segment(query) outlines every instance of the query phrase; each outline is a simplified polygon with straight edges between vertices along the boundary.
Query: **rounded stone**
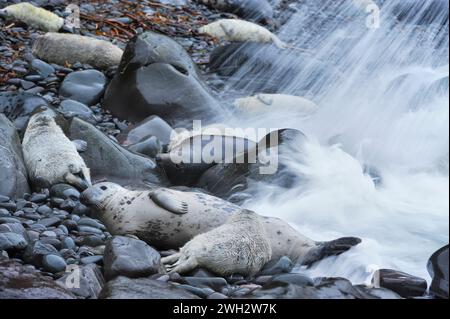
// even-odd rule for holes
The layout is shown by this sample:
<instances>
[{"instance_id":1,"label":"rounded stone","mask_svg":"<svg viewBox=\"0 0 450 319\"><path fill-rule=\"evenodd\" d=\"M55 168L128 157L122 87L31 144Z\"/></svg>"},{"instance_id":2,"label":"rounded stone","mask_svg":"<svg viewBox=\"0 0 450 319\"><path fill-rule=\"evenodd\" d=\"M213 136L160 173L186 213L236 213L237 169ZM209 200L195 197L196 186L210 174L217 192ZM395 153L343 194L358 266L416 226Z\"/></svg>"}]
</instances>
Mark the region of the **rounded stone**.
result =
<instances>
[{"instance_id":1,"label":"rounded stone","mask_svg":"<svg viewBox=\"0 0 450 319\"><path fill-rule=\"evenodd\" d=\"M52 273L56 273L61 272L66 270L67 265L65 261L62 257L56 255L50 254L43 257L43 266L45 270L50 272Z\"/></svg>"},{"instance_id":2,"label":"rounded stone","mask_svg":"<svg viewBox=\"0 0 450 319\"><path fill-rule=\"evenodd\" d=\"M82 71L73 72L66 76L60 87L59 93L62 97L80 102L89 106L98 103L104 92L106 84L106 78L104 74L96 70L86 70Z\"/></svg>"}]
</instances>

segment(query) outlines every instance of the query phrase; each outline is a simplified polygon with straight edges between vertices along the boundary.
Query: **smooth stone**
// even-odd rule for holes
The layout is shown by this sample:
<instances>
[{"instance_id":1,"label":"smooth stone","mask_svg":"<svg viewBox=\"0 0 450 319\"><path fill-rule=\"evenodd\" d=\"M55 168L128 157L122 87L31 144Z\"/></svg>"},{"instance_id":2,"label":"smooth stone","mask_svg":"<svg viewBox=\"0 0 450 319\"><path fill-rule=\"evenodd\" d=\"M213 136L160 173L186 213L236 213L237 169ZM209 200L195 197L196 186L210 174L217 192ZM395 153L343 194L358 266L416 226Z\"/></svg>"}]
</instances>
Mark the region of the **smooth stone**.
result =
<instances>
[{"instance_id":1,"label":"smooth stone","mask_svg":"<svg viewBox=\"0 0 450 319\"><path fill-rule=\"evenodd\" d=\"M53 231L46 231L42 232L41 236L43 237L56 238L57 238L57 234Z\"/></svg>"},{"instance_id":2,"label":"smooth stone","mask_svg":"<svg viewBox=\"0 0 450 319\"><path fill-rule=\"evenodd\" d=\"M72 186L67 184L55 184L57 185L53 185L50 189L50 196L53 197L62 198L63 200L68 199L74 200L78 200L80 196L80 192Z\"/></svg>"},{"instance_id":3,"label":"smooth stone","mask_svg":"<svg viewBox=\"0 0 450 319\"><path fill-rule=\"evenodd\" d=\"M42 203L46 201L48 197L46 194L35 194L31 196L30 201L36 203Z\"/></svg>"},{"instance_id":4,"label":"smooth stone","mask_svg":"<svg viewBox=\"0 0 450 319\"><path fill-rule=\"evenodd\" d=\"M28 244L24 237L22 235L15 233L10 232L8 233L0 233L0 251L3 250L7 251L16 250L21 250L26 248Z\"/></svg>"},{"instance_id":5,"label":"smooth stone","mask_svg":"<svg viewBox=\"0 0 450 319\"><path fill-rule=\"evenodd\" d=\"M201 298L205 299L206 298L213 293L215 291L209 288L200 288L193 286L185 284L181 284L181 285L176 286L183 289L184 289L189 292L196 295Z\"/></svg>"},{"instance_id":6,"label":"smooth stone","mask_svg":"<svg viewBox=\"0 0 450 319\"><path fill-rule=\"evenodd\" d=\"M71 122L69 130L70 139L74 140L79 139L87 142L87 150L80 154L91 171L92 180L107 180L124 186L129 185L140 186L144 186L150 183L162 186L168 186L168 182L164 172L158 167L154 161L149 158L133 153L127 150L113 141L94 126L77 118L73 118Z\"/></svg>"},{"instance_id":7,"label":"smooth stone","mask_svg":"<svg viewBox=\"0 0 450 319\"><path fill-rule=\"evenodd\" d=\"M76 246L75 242L74 241L71 237L65 237L62 241L62 248L70 249L74 249Z\"/></svg>"},{"instance_id":8,"label":"smooth stone","mask_svg":"<svg viewBox=\"0 0 450 319\"><path fill-rule=\"evenodd\" d=\"M27 232L23 226L19 223L13 223L7 224L9 223L5 223L0 225L0 233L6 233L10 232L15 233L21 235L26 239L26 234Z\"/></svg>"},{"instance_id":9,"label":"smooth stone","mask_svg":"<svg viewBox=\"0 0 450 319\"><path fill-rule=\"evenodd\" d=\"M29 188L26 170L23 159L20 139L15 127L4 114L0 114L0 145L2 146L0 149L0 196L2 196L1 204L5 204L9 198L16 198L20 197L25 193L29 192Z\"/></svg>"},{"instance_id":10,"label":"smooth stone","mask_svg":"<svg viewBox=\"0 0 450 319\"><path fill-rule=\"evenodd\" d=\"M140 142L147 137L152 136L156 137L160 142L163 147L169 145L172 136L175 132L169 124L158 116L150 116L143 121L138 124L129 126L124 132L118 135L118 140L122 145L127 146Z\"/></svg>"},{"instance_id":11,"label":"smooth stone","mask_svg":"<svg viewBox=\"0 0 450 319\"><path fill-rule=\"evenodd\" d=\"M45 231L46 229L47 228L43 225L38 223L33 223L35 224L32 224L29 228L34 231L41 232Z\"/></svg>"},{"instance_id":12,"label":"smooth stone","mask_svg":"<svg viewBox=\"0 0 450 319\"><path fill-rule=\"evenodd\" d=\"M72 212L74 208L78 205L78 203L70 199L66 199L59 205L60 209L70 212Z\"/></svg>"},{"instance_id":13,"label":"smooth stone","mask_svg":"<svg viewBox=\"0 0 450 319\"><path fill-rule=\"evenodd\" d=\"M10 199L10 197L4 195L0 195L0 203L8 202Z\"/></svg>"},{"instance_id":14,"label":"smooth stone","mask_svg":"<svg viewBox=\"0 0 450 319\"><path fill-rule=\"evenodd\" d=\"M39 59L33 59L31 62L30 67L31 65L31 69L35 70L36 72L44 78L46 78L50 75L54 73L55 73L55 69L52 66L45 62Z\"/></svg>"},{"instance_id":15,"label":"smooth stone","mask_svg":"<svg viewBox=\"0 0 450 319\"><path fill-rule=\"evenodd\" d=\"M292 284L302 286L314 286L314 282L311 278L307 276L302 274L291 273L289 274L285 274L277 275L273 276L271 281L269 282L283 282L288 284Z\"/></svg>"},{"instance_id":16,"label":"smooth stone","mask_svg":"<svg viewBox=\"0 0 450 319\"><path fill-rule=\"evenodd\" d=\"M46 205L43 205L39 207L36 211L40 214L47 216L48 216L53 213L53 209Z\"/></svg>"},{"instance_id":17,"label":"smooth stone","mask_svg":"<svg viewBox=\"0 0 450 319\"><path fill-rule=\"evenodd\" d=\"M133 279L121 276L109 281L102 290L99 296L99 299L200 299L195 295L168 283L146 278Z\"/></svg>"},{"instance_id":18,"label":"smooth stone","mask_svg":"<svg viewBox=\"0 0 450 319\"><path fill-rule=\"evenodd\" d=\"M50 272L53 273L58 273L66 270L67 265L64 259L61 257L57 255L50 254L45 256L44 257L42 263L45 270Z\"/></svg>"},{"instance_id":19,"label":"smooth stone","mask_svg":"<svg viewBox=\"0 0 450 319\"><path fill-rule=\"evenodd\" d=\"M258 275L260 276L267 275L275 275L285 273L290 273L295 265L293 263L288 256L284 256L277 260L273 260L268 263L264 267L260 272Z\"/></svg>"},{"instance_id":20,"label":"smooth stone","mask_svg":"<svg viewBox=\"0 0 450 319\"><path fill-rule=\"evenodd\" d=\"M104 262L105 276L108 281L118 276L125 276L130 278L145 277L158 273L162 267L160 254L154 249L141 240L120 236L116 236L107 242L104 255Z\"/></svg>"},{"instance_id":21,"label":"smooth stone","mask_svg":"<svg viewBox=\"0 0 450 319\"><path fill-rule=\"evenodd\" d=\"M40 240L41 242L45 244L48 244L54 247L58 250L61 249L61 241L59 239L51 237L42 237L41 235Z\"/></svg>"},{"instance_id":22,"label":"smooth stone","mask_svg":"<svg viewBox=\"0 0 450 319\"><path fill-rule=\"evenodd\" d=\"M228 286L228 285L227 281L223 278L219 277L211 277L207 278L203 277L183 277L183 278L189 285L199 287L208 287L213 289L216 291L221 291L222 288Z\"/></svg>"},{"instance_id":23,"label":"smooth stone","mask_svg":"<svg viewBox=\"0 0 450 319\"><path fill-rule=\"evenodd\" d=\"M447 245L435 252L430 258L427 265L428 272L429 272L432 278L432 282L430 288L430 293L438 298L445 299L449 299L449 245Z\"/></svg>"},{"instance_id":24,"label":"smooth stone","mask_svg":"<svg viewBox=\"0 0 450 319\"><path fill-rule=\"evenodd\" d=\"M260 285L264 286L264 285L268 283L272 280L273 276L269 275L264 275L266 276L259 276L255 278L254 283Z\"/></svg>"},{"instance_id":25,"label":"smooth stone","mask_svg":"<svg viewBox=\"0 0 450 319\"><path fill-rule=\"evenodd\" d=\"M62 224L63 225L70 231L77 229L78 225L77 227L77 222L72 220L64 220Z\"/></svg>"},{"instance_id":26,"label":"smooth stone","mask_svg":"<svg viewBox=\"0 0 450 319\"><path fill-rule=\"evenodd\" d=\"M103 256L97 255L99 256L94 256L84 257L80 259L81 263L85 265L90 264L102 264L103 262Z\"/></svg>"},{"instance_id":27,"label":"smooth stone","mask_svg":"<svg viewBox=\"0 0 450 319\"><path fill-rule=\"evenodd\" d=\"M95 247L100 246L105 244L105 240L100 237L95 235L91 235L83 238L82 243L83 245L91 247Z\"/></svg>"},{"instance_id":28,"label":"smooth stone","mask_svg":"<svg viewBox=\"0 0 450 319\"><path fill-rule=\"evenodd\" d=\"M100 229L88 226L78 226L78 230L80 234L96 234L101 235L103 233Z\"/></svg>"},{"instance_id":29,"label":"smooth stone","mask_svg":"<svg viewBox=\"0 0 450 319\"><path fill-rule=\"evenodd\" d=\"M72 100L65 100L60 103L59 110L64 114L67 116L75 116L80 118L84 120L92 120L93 118L93 111L87 106L79 102Z\"/></svg>"},{"instance_id":30,"label":"smooth stone","mask_svg":"<svg viewBox=\"0 0 450 319\"><path fill-rule=\"evenodd\" d=\"M102 230L106 230L105 226L98 221L87 217L83 217L78 221L78 225L81 226L88 226Z\"/></svg>"},{"instance_id":31,"label":"smooth stone","mask_svg":"<svg viewBox=\"0 0 450 319\"><path fill-rule=\"evenodd\" d=\"M58 217L50 217L42 219L38 222L38 223L46 227L54 226L58 225L61 221Z\"/></svg>"},{"instance_id":32,"label":"smooth stone","mask_svg":"<svg viewBox=\"0 0 450 319\"><path fill-rule=\"evenodd\" d=\"M20 220L17 219L12 217L1 217L0 220L0 224L13 223L21 223Z\"/></svg>"},{"instance_id":33,"label":"smooth stone","mask_svg":"<svg viewBox=\"0 0 450 319\"><path fill-rule=\"evenodd\" d=\"M23 92L0 92L0 113L4 113L10 120L15 120L21 117L29 117L38 107L43 106L48 106L46 100L39 96L34 94ZM26 127L20 127L18 129L22 130ZM26 122L22 124L26 125Z\"/></svg>"},{"instance_id":34,"label":"smooth stone","mask_svg":"<svg viewBox=\"0 0 450 319\"><path fill-rule=\"evenodd\" d=\"M125 50L118 70L106 91L103 105L116 117L134 122L139 122L152 115L159 116L171 124L192 124L192 119L209 119L218 112L223 113L222 107L212 95L207 86L200 78L195 64L182 46L172 39L164 35L152 32L146 32L129 41Z\"/></svg>"},{"instance_id":35,"label":"smooth stone","mask_svg":"<svg viewBox=\"0 0 450 319\"><path fill-rule=\"evenodd\" d=\"M75 299L75 296L69 291L61 287L50 278L42 275L43 274L32 267L22 265L12 260L0 260L0 299Z\"/></svg>"},{"instance_id":36,"label":"smooth stone","mask_svg":"<svg viewBox=\"0 0 450 319\"><path fill-rule=\"evenodd\" d=\"M88 207L80 203L79 203L73 208L72 213L73 214L80 216L83 216L90 215L91 211Z\"/></svg>"},{"instance_id":37,"label":"smooth stone","mask_svg":"<svg viewBox=\"0 0 450 319\"><path fill-rule=\"evenodd\" d=\"M57 281L62 287L66 288L70 291L75 295L81 297L85 299L97 299L97 298L105 284L105 280L104 279L101 271L97 265L93 264L89 264L81 267L72 268L72 273L64 276ZM77 276L76 285L74 285L74 276Z\"/></svg>"},{"instance_id":38,"label":"smooth stone","mask_svg":"<svg viewBox=\"0 0 450 319\"><path fill-rule=\"evenodd\" d=\"M73 72L67 75L60 87L59 93L62 97L80 102L89 106L98 103L104 92L106 84L106 78L103 73L96 70L86 70L82 71Z\"/></svg>"},{"instance_id":39,"label":"smooth stone","mask_svg":"<svg viewBox=\"0 0 450 319\"><path fill-rule=\"evenodd\" d=\"M220 300L229 299L229 297L223 294L218 292L215 292L213 293L207 297L207 299Z\"/></svg>"},{"instance_id":40,"label":"smooth stone","mask_svg":"<svg viewBox=\"0 0 450 319\"><path fill-rule=\"evenodd\" d=\"M388 269L378 269L374 274L372 279L372 283L375 288L385 288L390 290L405 298L412 297L417 297L422 296L425 294L428 285L425 279L410 275L406 273L394 270Z\"/></svg>"},{"instance_id":41,"label":"smooth stone","mask_svg":"<svg viewBox=\"0 0 450 319\"><path fill-rule=\"evenodd\" d=\"M22 80L20 83L20 84L24 90L27 90L32 88L36 86L36 84L35 83L30 81Z\"/></svg>"},{"instance_id":42,"label":"smooth stone","mask_svg":"<svg viewBox=\"0 0 450 319\"><path fill-rule=\"evenodd\" d=\"M32 244L28 245L28 246L25 251L23 257L24 261L33 265L37 267L41 267L44 256L51 254L57 255L58 253L57 249L51 245L44 243L40 240L39 240Z\"/></svg>"},{"instance_id":43,"label":"smooth stone","mask_svg":"<svg viewBox=\"0 0 450 319\"><path fill-rule=\"evenodd\" d=\"M159 141L156 137L153 136L148 138L141 142L128 146L128 149L133 152L137 153L142 154L149 157L154 158L163 151L163 147L162 147L160 142Z\"/></svg>"},{"instance_id":44,"label":"smooth stone","mask_svg":"<svg viewBox=\"0 0 450 319\"><path fill-rule=\"evenodd\" d=\"M39 232L32 230L28 230L27 232L27 236L30 243L33 243L39 240L40 236Z\"/></svg>"}]
</instances>

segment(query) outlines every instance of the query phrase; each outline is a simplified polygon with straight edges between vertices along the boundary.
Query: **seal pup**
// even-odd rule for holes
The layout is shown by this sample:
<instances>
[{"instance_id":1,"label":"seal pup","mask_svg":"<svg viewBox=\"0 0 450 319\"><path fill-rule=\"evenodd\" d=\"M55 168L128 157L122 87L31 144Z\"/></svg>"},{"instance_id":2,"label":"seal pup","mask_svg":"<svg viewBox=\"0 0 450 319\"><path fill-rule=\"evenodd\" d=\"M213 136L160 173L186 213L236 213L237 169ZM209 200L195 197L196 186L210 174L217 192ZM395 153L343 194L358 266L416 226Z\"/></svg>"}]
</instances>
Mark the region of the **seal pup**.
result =
<instances>
[{"instance_id":1,"label":"seal pup","mask_svg":"<svg viewBox=\"0 0 450 319\"><path fill-rule=\"evenodd\" d=\"M9 19L21 21L29 26L41 30L46 31L56 32L62 28L64 24L64 19L49 11L35 6L27 2L21 2L23 3L14 4L4 8L0 10L0 15Z\"/></svg>"},{"instance_id":2,"label":"seal pup","mask_svg":"<svg viewBox=\"0 0 450 319\"><path fill-rule=\"evenodd\" d=\"M191 192L184 192L166 188L155 188L144 190L131 191L113 183L99 183L84 191L80 197L81 202L91 208L112 235L135 236L156 248L162 250L177 249L183 246L197 235L205 233L225 224L234 213L242 212L243 208L218 198L203 193ZM328 256L341 254L362 241L358 238L350 237L342 238L328 242L317 242L304 236L281 219L270 217L261 217L271 247L273 260L287 255L293 260L297 260L302 264L308 265Z\"/></svg>"},{"instance_id":3,"label":"seal pup","mask_svg":"<svg viewBox=\"0 0 450 319\"><path fill-rule=\"evenodd\" d=\"M196 236L181 248L180 252L162 259L162 262L171 273L186 273L198 267L203 267L210 270L219 275L224 276L228 276L234 274L239 274L247 276L252 276L259 272L271 259L272 252L270 243L266 235L265 229L260 217L256 213L247 210L243 210L232 215L226 223L208 232Z\"/></svg>"},{"instance_id":4,"label":"seal pup","mask_svg":"<svg viewBox=\"0 0 450 319\"><path fill-rule=\"evenodd\" d=\"M40 188L48 188L53 185L61 183L71 184L83 190L91 186L90 172L84 161L77 152L77 147L65 135L52 116L44 112L35 114L30 119L22 143L22 148L26 167L31 181L34 186Z\"/></svg>"},{"instance_id":5,"label":"seal pup","mask_svg":"<svg viewBox=\"0 0 450 319\"><path fill-rule=\"evenodd\" d=\"M235 108L241 112L256 113L271 111L274 112L284 111L291 112L295 112L303 116L307 116L317 111L318 107L315 103L303 97L283 94L259 94L254 96L237 99L234 103Z\"/></svg>"},{"instance_id":6,"label":"seal pup","mask_svg":"<svg viewBox=\"0 0 450 319\"><path fill-rule=\"evenodd\" d=\"M33 46L32 53L37 57L48 62L63 65L67 62L71 64L78 62L88 64L97 69L105 69L119 65L123 54L122 49L107 41L96 39L91 37L72 34L66 34L50 32L38 37Z\"/></svg>"},{"instance_id":7,"label":"seal pup","mask_svg":"<svg viewBox=\"0 0 450 319\"><path fill-rule=\"evenodd\" d=\"M279 48L284 49L288 48L289 46L278 38L277 36L265 28L252 22L236 19L222 19L199 28L199 32L205 34L231 42L249 42L272 43Z\"/></svg>"}]
</instances>

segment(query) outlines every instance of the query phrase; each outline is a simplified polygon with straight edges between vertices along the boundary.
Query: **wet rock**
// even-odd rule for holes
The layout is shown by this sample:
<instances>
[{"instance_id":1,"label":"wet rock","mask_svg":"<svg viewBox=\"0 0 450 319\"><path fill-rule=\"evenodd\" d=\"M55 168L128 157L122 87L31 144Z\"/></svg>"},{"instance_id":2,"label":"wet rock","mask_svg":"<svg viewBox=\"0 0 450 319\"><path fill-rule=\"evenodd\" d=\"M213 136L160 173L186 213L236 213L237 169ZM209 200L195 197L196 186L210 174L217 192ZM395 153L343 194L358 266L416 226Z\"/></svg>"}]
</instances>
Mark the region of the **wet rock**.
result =
<instances>
[{"instance_id":1,"label":"wet rock","mask_svg":"<svg viewBox=\"0 0 450 319\"><path fill-rule=\"evenodd\" d=\"M222 278L218 277L208 277L210 278L202 277L183 277L183 278L189 285L197 287L207 287L211 288L216 291L221 291L222 288L227 286L228 284L226 280Z\"/></svg>"},{"instance_id":2,"label":"wet rock","mask_svg":"<svg viewBox=\"0 0 450 319\"><path fill-rule=\"evenodd\" d=\"M8 118L12 120L16 120L20 118L24 118L26 120L21 121L23 125L19 127L15 126L20 130L25 129L26 121L35 109L41 106L48 106L48 103L41 97L33 94L22 92L0 92L0 113L4 113Z\"/></svg>"},{"instance_id":3,"label":"wet rock","mask_svg":"<svg viewBox=\"0 0 450 319\"><path fill-rule=\"evenodd\" d=\"M81 226L87 226L101 230L106 230L105 226L98 221L87 217L83 217L78 221L78 225Z\"/></svg>"},{"instance_id":4,"label":"wet rock","mask_svg":"<svg viewBox=\"0 0 450 319\"><path fill-rule=\"evenodd\" d=\"M127 119L133 122L141 121L152 115L160 116L171 124L184 122L187 124L193 120L209 119L211 114L215 114L222 111L220 105L210 93L209 90L199 77L195 64L187 53L178 43L166 36L151 32L147 32L130 40L125 51L117 73L107 89L105 96L104 106L120 119Z\"/></svg>"},{"instance_id":5,"label":"wet rock","mask_svg":"<svg viewBox=\"0 0 450 319\"><path fill-rule=\"evenodd\" d=\"M143 121L135 125L128 127L123 133L119 134L118 139L121 144L125 146L135 144L142 141L148 137L156 137L160 142L162 147L167 147L171 140L171 136L175 133L171 126L161 118L157 116L150 116Z\"/></svg>"},{"instance_id":6,"label":"wet rock","mask_svg":"<svg viewBox=\"0 0 450 319\"><path fill-rule=\"evenodd\" d=\"M409 297L416 297L423 296L427 289L427 284L426 280L421 278L404 273L399 271L387 269L381 269L376 271L372 279L372 283L375 288L385 288L395 292L401 296L406 298Z\"/></svg>"},{"instance_id":7,"label":"wet rock","mask_svg":"<svg viewBox=\"0 0 450 319\"><path fill-rule=\"evenodd\" d=\"M129 146L128 149L133 152L145 155L149 157L154 158L158 155L157 154L161 153L163 149L159 141L156 137L152 136L138 143Z\"/></svg>"},{"instance_id":8,"label":"wet rock","mask_svg":"<svg viewBox=\"0 0 450 319\"><path fill-rule=\"evenodd\" d=\"M215 291L209 288L199 288L194 286L183 284L180 285L177 286L177 287L185 290L199 297L204 299L206 298L213 293Z\"/></svg>"},{"instance_id":9,"label":"wet rock","mask_svg":"<svg viewBox=\"0 0 450 319\"><path fill-rule=\"evenodd\" d=\"M67 274L58 280L58 284L72 292L73 294L82 298L89 299L96 299L105 284L105 282L101 272L98 266L94 264L90 264L85 266L79 267L71 267L71 273Z\"/></svg>"},{"instance_id":10,"label":"wet rock","mask_svg":"<svg viewBox=\"0 0 450 319\"><path fill-rule=\"evenodd\" d=\"M38 223L44 226L45 227L55 226L59 224L62 221L57 217L49 217L47 218L41 219Z\"/></svg>"},{"instance_id":11,"label":"wet rock","mask_svg":"<svg viewBox=\"0 0 450 319\"><path fill-rule=\"evenodd\" d=\"M30 199L31 202L38 203L42 203L46 201L48 197L46 194L34 194Z\"/></svg>"},{"instance_id":12,"label":"wet rock","mask_svg":"<svg viewBox=\"0 0 450 319\"><path fill-rule=\"evenodd\" d=\"M59 198L66 199L78 200L80 196L80 192L72 186L67 184L55 184L57 185L53 185L50 189L50 196Z\"/></svg>"},{"instance_id":13,"label":"wet rock","mask_svg":"<svg viewBox=\"0 0 450 319\"><path fill-rule=\"evenodd\" d=\"M10 232L5 232L7 233L0 233L0 251L3 250L8 251L21 250L26 248L28 243L27 242L23 236L19 234Z\"/></svg>"},{"instance_id":14,"label":"wet rock","mask_svg":"<svg viewBox=\"0 0 450 319\"><path fill-rule=\"evenodd\" d=\"M280 282L285 283L302 286L314 286L314 284L313 280L309 277L305 275L301 274L292 273L290 274L284 274L273 276L271 281L268 282Z\"/></svg>"},{"instance_id":15,"label":"wet rock","mask_svg":"<svg viewBox=\"0 0 450 319\"><path fill-rule=\"evenodd\" d=\"M17 198L30 191L27 178L27 173L23 159L20 139L15 128L12 124L6 117L4 114L0 114L0 145L3 147L0 147L0 195L10 198Z\"/></svg>"},{"instance_id":16,"label":"wet rock","mask_svg":"<svg viewBox=\"0 0 450 319\"><path fill-rule=\"evenodd\" d=\"M267 264L265 266L258 275L260 276L267 275L276 275L284 273L290 273L294 267L294 263L291 261L289 257L285 256L284 256L277 260L273 260L271 261Z\"/></svg>"},{"instance_id":17,"label":"wet rock","mask_svg":"<svg viewBox=\"0 0 450 319\"><path fill-rule=\"evenodd\" d=\"M98 103L103 94L106 84L106 77L100 72L96 70L86 70L82 71L73 72L66 76L60 87L59 93L63 98L74 100L90 106Z\"/></svg>"},{"instance_id":18,"label":"wet rock","mask_svg":"<svg viewBox=\"0 0 450 319\"><path fill-rule=\"evenodd\" d=\"M92 256L84 257L80 259L80 262L85 265L92 264L102 264L103 262L103 256L99 255L95 256Z\"/></svg>"},{"instance_id":19,"label":"wet rock","mask_svg":"<svg viewBox=\"0 0 450 319\"><path fill-rule=\"evenodd\" d=\"M28 266L24 266L10 260L0 260L0 299L75 299L75 296L67 290L59 286L50 278L44 276L33 268Z\"/></svg>"},{"instance_id":20,"label":"wet rock","mask_svg":"<svg viewBox=\"0 0 450 319\"><path fill-rule=\"evenodd\" d=\"M125 277L118 277L115 279L108 282L102 290L99 296L100 299L198 299L197 296L182 289L180 289L171 284L146 278L132 279Z\"/></svg>"},{"instance_id":21,"label":"wet rock","mask_svg":"<svg viewBox=\"0 0 450 319\"><path fill-rule=\"evenodd\" d=\"M206 298L209 299L215 299L217 300L230 299L225 295L221 293L215 292L213 293Z\"/></svg>"},{"instance_id":22,"label":"wet rock","mask_svg":"<svg viewBox=\"0 0 450 319\"><path fill-rule=\"evenodd\" d=\"M78 117L84 120L93 120L93 111L87 106L79 102L72 100L68 99L70 100L65 100L61 102L59 109L66 117L74 117L72 116Z\"/></svg>"},{"instance_id":23,"label":"wet rock","mask_svg":"<svg viewBox=\"0 0 450 319\"><path fill-rule=\"evenodd\" d=\"M115 236L106 244L104 259L105 277L109 280L119 276L124 276L132 278L145 277L152 275L159 272L161 268L161 258L158 252L144 242L143 241L127 237Z\"/></svg>"},{"instance_id":24,"label":"wet rock","mask_svg":"<svg viewBox=\"0 0 450 319\"><path fill-rule=\"evenodd\" d=\"M43 243L41 240L37 241L33 244L29 245L26 249L23 256L24 261L33 265L37 267L41 267L42 265L43 258L47 255L51 254L58 255L58 252L56 248L51 245Z\"/></svg>"},{"instance_id":25,"label":"wet rock","mask_svg":"<svg viewBox=\"0 0 450 319\"><path fill-rule=\"evenodd\" d=\"M38 59L33 59L30 64L31 69L35 71L36 73L44 78L46 78L52 74L55 73L55 69L50 65L43 61Z\"/></svg>"},{"instance_id":26,"label":"wet rock","mask_svg":"<svg viewBox=\"0 0 450 319\"><path fill-rule=\"evenodd\" d=\"M132 153L114 142L100 131L92 125L79 119L72 119L69 131L71 140L79 139L87 142L87 150L80 154L89 168L90 168L93 181L100 180L106 180L117 183L121 185L144 185L148 182L163 186L168 185L167 179L163 171L157 167L156 163L149 158Z\"/></svg>"},{"instance_id":27,"label":"wet rock","mask_svg":"<svg viewBox=\"0 0 450 319\"><path fill-rule=\"evenodd\" d=\"M447 299L449 298L449 244L436 252L431 256L429 260L427 265L428 271L433 279L430 288L430 293L438 298Z\"/></svg>"},{"instance_id":28,"label":"wet rock","mask_svg":"<svg viewBox=\"0 0 450 319\"><path fill-rule=\"evenodd\" d=\"M64 259L61 257L57 255L52 254L48 254L43 257L42 264L45 270L52 273L56 273L60 272L65 271L67 265Z\"/></svg>"},{"instance_id":29,"label":"wet rock","mask_svg":"<svg viewBox=\"0 0 450 319\"><path fill-rule=\"evenodd\" d=\"M27 239L27 232L23 226L19 223L5 223L0 225L0 233L7 233L9 232L18 234L22 236L26 239Z\"/></svg>"},{"instance_id":30,"label":"wet rock","mask_svg":"<svg viewBox=\"0 0 450 319\"><path fill-rule=\"evenodd\" d=\"M75 242L74 241L71 237L65 237L62 241L62 248L70 249L74 249L76 246Z\"/></svg>"}]
</instances>

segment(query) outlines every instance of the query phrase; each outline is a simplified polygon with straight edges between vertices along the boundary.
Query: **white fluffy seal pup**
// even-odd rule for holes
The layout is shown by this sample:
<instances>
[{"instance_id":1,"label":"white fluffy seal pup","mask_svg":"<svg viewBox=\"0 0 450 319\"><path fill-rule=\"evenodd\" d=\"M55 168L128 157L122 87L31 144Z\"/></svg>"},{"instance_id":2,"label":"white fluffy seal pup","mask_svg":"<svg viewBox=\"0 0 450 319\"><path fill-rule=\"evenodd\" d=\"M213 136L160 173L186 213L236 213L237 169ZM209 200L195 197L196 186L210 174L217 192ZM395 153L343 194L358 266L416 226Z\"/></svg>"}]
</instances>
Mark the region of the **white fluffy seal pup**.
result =
<instances>
[{"instance_id":1,"label":"white fluffy seal pup","mask_svg":"<svg viewBox=\"0 0 450 319\"><path fill-rule=\"evenodd\" d=\"M52 32L56 32L62 28L64 24L64 19L49 11L35 6L27 2L21 2L23 3L14 4L4 8L0 10L0 16L6 17L8 19L21 21L29 26L43 31Z\"/></svg>"},{"instance_id":2,"label":"white fluffy seal pup","mask_svg":"<svg viewBox=\"0 0 450 319\"><path fill-rule=\"evenodd\" d=\"M78 62L91 65L92 67L100 69L106 69L110 67L119 65L123 54L122 49L107 41L96 39L91 37L72 34L55 33L50 32L38 37L33 46L32 53L37 57L48 62L63 65L67 62L71 64Z\"/></svg>"},{"instance_id":3,"label":"white fluffy seal pup","mask_svg":"<svg viewBox=\"0 0 450 319\"><path fill-rule=\"evenodd\" d=\"M233 214L241 212L242 208L216 197L201 193L193 192L185 192L164 188L155 188L148 190L131 191L113 183L99 183L84 191L81 195L80 199L82 203L90 207L97 216L105 225L110 233L114 235L134 235L157 249L177 249L183 246L197 235L205 233L225 224ZM301 263L308 265L328 256L341 254L362 241L357 238L351 237L338 239L330 242L316 242L302 235L281 219L269 217L261 217L271 247L273 260L287 255L293 260L297 260Z\"/></svg>"},{"instance_id":4,"label":"white fluffy seal pup","mask_svg":"<svg viewBox=\"0 0 450 319\"><path fill-rule=\"evenodd\" d=\"M250 113L280 112L278 111L294 112L302 116L307 116L312 114L318 110L318 106L313 102L303 97L283 94L259 94L254 96L237 99L234 103L235 108L241 112Z\"/></svg>"},{"instance_id":5,"label":"white fluffy seal pup","mask_svg":"<svg viewBox=\"0 0 450 319\"><path fill-rule=\"evenodd\" d=\"M288 48L288 45L282 41L274 34L265 28L255 23L237 19L222 19L199 28L199 32L205 34L227 41L234 42L248 42L271 43L282 49Z\"/></svg>"},{"instance_id":6,"label":"white fluffy seal pup","mask_svg":"<svg viewBox=\"0 0 450 319\"><path fill-rule=\"evenodd\" d=\"M219 275L224 276L235 274L239 274L247 276L252 276L259 272L271 259L272 253L270 243L260 216L253 212L247 210L243 210L234 214L228 219L226 223L210 231L196 236L181 248L180 252L162 259L163 263L170 272L185 273L190 271L198 267L203 267L210 270Z\"/></svg>"},{"instance_id":7,"label":"white fluffy seal pup","mask_svg":"<svg viewBox=\"0 0 450 319\"><path fill-rule=\"evenodd\" d=\"M37 113L30 118L28 125L23 138L22 147L25 164L31 181L34 186L38 188L47 188L55 184L62 183L70 184L78 188L83 190L91 186L90 171L83 160L78 153L76 145L67 138L52 116L45 113Z\"/></svg>"}]
</instances>

